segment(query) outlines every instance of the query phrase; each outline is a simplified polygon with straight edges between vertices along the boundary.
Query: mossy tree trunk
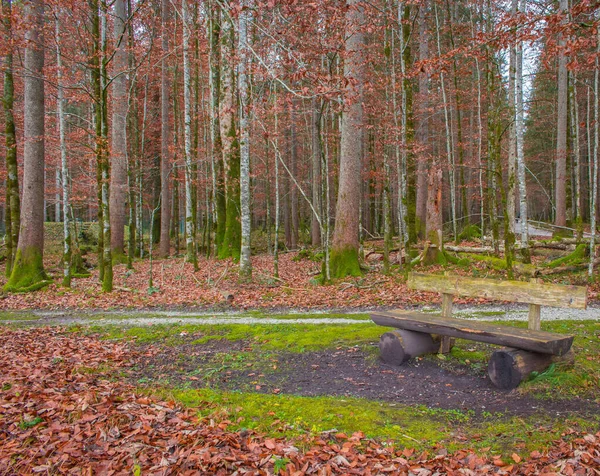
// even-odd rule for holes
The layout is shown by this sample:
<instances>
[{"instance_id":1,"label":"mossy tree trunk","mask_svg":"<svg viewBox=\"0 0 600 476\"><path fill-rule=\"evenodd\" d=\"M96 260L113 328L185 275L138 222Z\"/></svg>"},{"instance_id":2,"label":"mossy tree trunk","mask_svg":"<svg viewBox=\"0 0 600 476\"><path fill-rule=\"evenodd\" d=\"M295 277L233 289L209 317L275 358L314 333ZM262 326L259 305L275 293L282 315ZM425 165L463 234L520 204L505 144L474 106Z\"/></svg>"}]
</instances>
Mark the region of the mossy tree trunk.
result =
<instances>
[{"instance_id":1,"label":"mossy tree trunk","mask_svg":"<svg viewBox=\"0 0 600 476\"><path fill-rule=\"evenodd\" d=\"M24 60L24 67L28 73L24 79L24 163L23 186L23 203L20 234L13 269L4 290L13 292L37 290L49 282L43 267L44 231L44 177L45 155L45 97L43 69L44 65L44 36L43 32L44 16L44 2L40 0L33 0L26 4L26 12L28 29L25 35L27 43Z\"/></svg>"},{"instance_id":2,"label":"mossy tree trunk","mask_svg":"<svg viewBox=\"0 0 600 476\"><path fill-rule=\"evenodd\" d=\"M209 38L210 94L211 106L210 110L211 124L210 128L212 147L211 167L213 186L213 202L216 226L215 243L217 252L222 246L225 231L226 215L225 184L223 161L223 150L220 129L220 119L219 115L220 105L221 74L220 41L221 28L220 15L220 6L215 2L211 2L209 12L208 34Z\"/></svg>"},{"instance_id":3,"label":"mossy tree trunk","mask_svg":"<svg viewBox=\"0 0 600 476\"><path fill-rule=\"evenodd\" d=\"M11 0L2 0L2 9L4 16L5 38L9 45L8 51L5 57L4 82L4 92L3 103L5 115L5 142L6 150L5 154L7 175L6 202L6 239L7 253L6 276L10 276L19 238L20 218L20 199L18 177L16 131L13 108L14 98L13 64L12 41L12 25L11 21L12 9Z\"/></svg>"},{"instance_id":4,"label":"mossy tree trunk","mask_svg":"<svg viewBox=\"0 0 600 476\"><path fill-rule=\"evenodd\" d=\"M227 12L222 12L221 31L221 59L220 122L225 184L225 213L219 216L219 222L224 223L222 227L222 240L221 245L218 249L218 258L224 258L232 257L237 260L240 256L241 240L240 203L240 153L235 116L235 75L232 66L235 54L233 26Z\"/></svg>"},{"instance_id":5,"label":"mossy tree trunk","mask_svg":"<svg viewBox=\"0 0 600 476\"><path fill-rule=\"evenodd\" d=\"M364 7L359 0L347 0L344 75L347 81L344 97L345 108L342 120L340 169L338 197L336 208L336 220L330 259L330 276L337 279L348 275L357 276L361 275L358 253L359 245L358 241L362 154L363 146L363 125L364 47L364 35L362 31L364 20Z\"/></svg>"}]
</instances>

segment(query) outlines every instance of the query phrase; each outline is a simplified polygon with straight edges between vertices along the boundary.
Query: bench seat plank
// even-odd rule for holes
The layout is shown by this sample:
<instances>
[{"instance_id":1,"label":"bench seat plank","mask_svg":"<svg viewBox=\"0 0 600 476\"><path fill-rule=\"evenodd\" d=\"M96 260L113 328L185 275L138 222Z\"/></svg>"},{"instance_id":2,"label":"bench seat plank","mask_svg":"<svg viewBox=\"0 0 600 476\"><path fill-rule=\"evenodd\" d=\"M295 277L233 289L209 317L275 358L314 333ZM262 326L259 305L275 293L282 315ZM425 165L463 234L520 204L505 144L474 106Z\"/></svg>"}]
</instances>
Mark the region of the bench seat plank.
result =
<instances>
[{"instance_id":1,"label":"bench seat plank","mask_svg":"<svg viewBox=\"0 0 600 476\"><path fill-rule=\"evenodd\" d=\"M561 334L510 327L475 321L453 318L449 318L413 311L394 310L371 313L371 319L378 325L403 329L431 334L435 334L512 347L539 353L557 355L565 355L571 347L574 337Z\"/></svg>"},{"instance_id":2,"label":"bench seat plank","mask_svg":"<svg viewBox=\"0 0 600 476\"><path fill-rule=\"evenodd\" d=\"M583 286L547 284L516 281L503 281L486 278L471 278L459 276L446 276L431 274L427 275L423 274L412 273L407 282L409 289L450 294L457 296L471 297L541 305L543 306L585 309L587 305L587 288Z\"/></svg>"}]
</instances>

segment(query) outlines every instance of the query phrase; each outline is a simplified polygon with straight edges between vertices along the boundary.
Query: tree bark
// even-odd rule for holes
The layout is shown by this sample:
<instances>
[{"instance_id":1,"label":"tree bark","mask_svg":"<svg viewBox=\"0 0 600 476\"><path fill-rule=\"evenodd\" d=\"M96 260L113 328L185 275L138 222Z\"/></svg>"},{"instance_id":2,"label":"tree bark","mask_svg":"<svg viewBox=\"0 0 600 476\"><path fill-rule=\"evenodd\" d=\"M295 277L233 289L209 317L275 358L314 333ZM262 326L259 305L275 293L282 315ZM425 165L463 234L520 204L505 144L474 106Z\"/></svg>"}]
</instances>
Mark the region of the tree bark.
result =
<instances>
[{"instance_id":1,"label":"tree bark","mask_svg":"<svg viewBox=\"0 0 600 476\"><path fill-rule=\"evenodd\" d=\"M416 229L420 239L425 237L426 226L428 182L427 178L429 147L429 122L428 118L429 114L428 110L429 106L428 98L429 94L429 75L427 71L427 66L423 64L420 71L418 80L419 88L419 107L418 122L416 128L416 141L421 150L417 155L416 211ZM426 12L430 1L426 0L419 7L419 61L426 62L429 55L428 44L427 17Z\"/></svg>"},{"instance_id":2,"label":"tree bark","mask_svg":"<svg viewBox=\"0 0 600 476\"><path fill-rule=\"evenodd\" d=\"M13 47L12 42L12 24L11 20L12 10L11 0L2 0L2 7L4 15L5 38L10 43L8 52L5 57L4 92L3 104L5 116L5 134L7 183L6 196L6 233L7 253L6 276L9 277L12 270L19 238L20 220L20 199L18 177L16 130L14 115Z\"/></svg>"},{"instance_id":3,"label":"tree bark","mask_svg":"<svg viewBox=\"0 0 600 476\"><path fill-rule=\"evenodd\" d=\"M221 62L220 38L221 34L220 7L211 1L209 17L209 51L211 115L211 138L212 146L211 171L213 186L213 203L216 226L215 241L216 250L219 251L222 245L225 232L226 214L225 183L223 160L223 151L220 120Z\"/></svg>"},{"instance_id":4,"label":"tree bark","mask_svg":"<svg viewBox=\"0 0 600 476\"><path fill-rule=\"evenodd\" d=\"M240 176L241 242L239 276L248 280L252 274L251 251L251 241L250 184L250 86L249 78L250 54L250 36L248 32L249 25L252 21L252 0L241 0L242 10L239 16L239 33L238 42L239 56L238 73L240 108Z\"/></svg>"},{"instance_id":5,"label":"tree bark","mask_svg":"<svg viewBox=\"0 0 600 476\"><path fill-rule=\"evenodd\" d=\"M220 124L224 168L225 196L226 205L224 217L219 216L219 222L223 223L223 235L222 244L218 251L218 257L239 259L241 243L241 228L239 208L240 202L240 154L235 115L237 102L235 98L235 74L232 66L235 60L234 32L232 22L227 12L223 11L221 25L221 58Z\"/></svg>"},{"instance_id":6,"label":"tree bark","mask_svg":"<svg viewBox=\"0 0 600 476\"><path fill-rule=\"evenodd\" d=\"M523 46L522 41L518 40L516 46L516 83L515 87L516 105L516 119L515 123L516 135L516 145L517 175L519 195L519 206L521 227L520 244L520 249L524 262L529 263L531 262L528 244L529 240L528 219L527 189L526 184L526 168L524 152L524 115L523 92ZM521 9L524 10L525 6L525 0L521 0Z\"/></svg>"},{"instance_id":7,"label":"tree bark","mask_svg":"<svg viewBox=\"0 0 600 476\"><path fill-rule=\"evenodd\" d=\"M125 212L127 200L127 119L128 103L127 78L126 73L128 69L127 46L127 14L125 0L115 0L113 20L113 38L115 45L115 51L112 61L112 118L110 188L111 251L113 259L120 262L124 257L124 242Z\"/></svg>"},{"instance_id":8,"label":"tree bark","mask_svg":"<svg viewBox=\"0 0 600 476\"><path fill-rule=\"evenodd\" d=\"M195 206L193 199L192 155L191 104L191 85L189 55L189 46L191 34L190 22L188 10L187 0L182 0L183 45L183 67L184 77L183 81L184 93L184 130L185 196L186 246L186 261L193 264L194 270L198 270L198 265L195 244L195 232L193 207Z\"/></svg>"},{"instance_id":9,"label":"tree bark","mask_svg":"<svg viewBox=\"0 0 600 476\"><path fill-rule=\"evenodd\" d=\"M160 166L161 174L161 218L159 255L164 258L169 256L170 252L170 238L171 200L169 183L170 169L171 165L170 160L171 135L170 118L169 112L170 108L170 84L167 57L169 53L170 2L169 0L162 0L161 6L162 46L161 73L161 162Z\"/></svg>"},{"instance_id":10,"label":"tree bark","mask_svg":"<svg viewBox=\"0 0 600 476\"><path fill-rule=\"evenodd\" d=\"M311 214L311 241L313 247L321 246L321 226L319 221L322 216L322 204L321 169L322 152L321 133L321 127L322 107L321 102L314 96L311 101L312 117L311 129L312 135L312 203L314 210L320 215Z\"/></svg>"},{"instance_id":11,"label":"tree bark","mask_svg":"<svg viewBox=\"0 0 600 476\"><path fill-rule=\"evenodd\" d=\"M344 111L342 121L340 169L338 197L336 208L336 220L330 262L331 277L357 276L361 274L358 258L359 244L358 240L362 158L364 125L363 120L364 52L364 34L362 30L365 19L362 2L358 0L347 0L345 43L344 75L348 83L344 91Z\"/></svg>"},{"instance_id":12,"label":"tree bark","mask_svg":"<svg viewBox=\"0 0 600 476\"><path fill-rule=\"evenodd\" d=\"M30 291L38 289L49 283L43 265L44 237L44 192L45 140L45 95L43 70L44 64L44 36L43 32L44 14L44 2L40 0L32 0L26 4L26 14L27 30L25 36L27 43L25 50L24 66L26 73L24 80L24 153L23 198L19 239L13 268L9 279L5 287L5 291Z\"/></svg>"},{"instance_id":13,"label":"tree bark","mask_svg":"<svg viewBox=\"0 0 600 476\"><path fill-rule=\"evenodd\" d=\"M566 181L567 177L566 170L567 146L567 121L568 85L567 58L565 50L567 38L564 33L560 33L558 44L559 49L558 54L558 89L557 122L556 169L556 180L555 193L556 207L555 224L559 226L566 226ZM560 14L563 15L563 22L565 22L568 8L568 0L560 0Z\"/></svg>"},{"instance_id":14,"label":"tree bark","mask_svg":"<svg viewBox=\"0 0 600 476\"><path fill-rule=\"evenodd\" d=\"M60 8L56 14L55 24L56 38L57 79L58 98L57 99L59 126L59 142L61 162L60 178L60 182L62 186L63 230L64 237L63 244L63 286L70 287L72 278L72 268L71 263L72 259L69 205L70 207L69 193L67 153L67 148L65 136L66 128L64 109L64 90L62 82L62 65L61 46L60 17Z\"/></svg>"}]
</instances>

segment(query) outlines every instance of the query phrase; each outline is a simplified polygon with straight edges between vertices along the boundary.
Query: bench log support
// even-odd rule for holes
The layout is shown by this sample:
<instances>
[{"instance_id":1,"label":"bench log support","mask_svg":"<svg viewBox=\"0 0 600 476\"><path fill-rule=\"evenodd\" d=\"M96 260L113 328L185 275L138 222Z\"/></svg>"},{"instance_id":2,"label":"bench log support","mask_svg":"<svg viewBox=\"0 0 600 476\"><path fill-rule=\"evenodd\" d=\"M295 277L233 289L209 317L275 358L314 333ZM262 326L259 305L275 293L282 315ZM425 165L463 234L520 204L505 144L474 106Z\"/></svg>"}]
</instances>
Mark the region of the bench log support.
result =
<instances>
[{"instance_id":1,"label":"bench log support","mask_svg":"<svg viewBox=\"0 0 600 476\"><path fill-rule=\"evenodd\" d=\"M528 378L532 372L542 372L548 368L551 364L559 362L572 365L574 361L574 355L572 351L562 356L531 352L520 349L508 348L504 348L494 352L491 357L488 366L488 374L492 382L496 387L508 390L516 388L520 383Z\"/></svg>"},{"instance_id":2,"label":"bench log support","mask_svg":"<svg viewBox=\"0 0 600 476\"><path fill-rule=\"evenodd\" d=\"M380 338L379 346L381 359L386 363L391 365L400 366L411 358L430 353L437 353L440 343L429 334L425 333L398 329L383 334Z\"/></svg>"}]
</instances>

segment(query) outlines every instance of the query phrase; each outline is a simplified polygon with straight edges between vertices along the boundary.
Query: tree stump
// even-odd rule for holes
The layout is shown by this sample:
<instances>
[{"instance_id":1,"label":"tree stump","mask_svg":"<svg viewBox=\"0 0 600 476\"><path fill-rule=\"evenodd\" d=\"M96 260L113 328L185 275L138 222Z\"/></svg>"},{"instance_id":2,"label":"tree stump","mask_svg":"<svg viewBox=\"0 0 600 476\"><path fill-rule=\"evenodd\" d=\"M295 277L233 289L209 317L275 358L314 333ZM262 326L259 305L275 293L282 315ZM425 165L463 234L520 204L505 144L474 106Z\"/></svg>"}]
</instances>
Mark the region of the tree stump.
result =
<instances>
[{"instance_id":1,"label":"tree stump","mask_svg":"<svg viewBox=\"0 0 600 476\"><path fill-rule=\"evenodd\" d=\"M410 359L420 355L437 352L440 344L430 334L399 329L385 333L381 336L379 345L381 358L387 364L399 366Z\"/></svg>"},{"instance_id":2,"label":"tree stump","mask_svg":"<svg viewBox=\"0 0 600 476\"><path fill-rule=\"evenodd\" d=\"M563 362L569 364L574 363L574 355L571 351L564 355L560 356L531 352L519 349L505 348L494 352L491 357L488 366L488 373L491 380L496 387L503 389L514 389L533 372L541 372L547 369L552 363Z\"/></svg>"}]
</instances>

